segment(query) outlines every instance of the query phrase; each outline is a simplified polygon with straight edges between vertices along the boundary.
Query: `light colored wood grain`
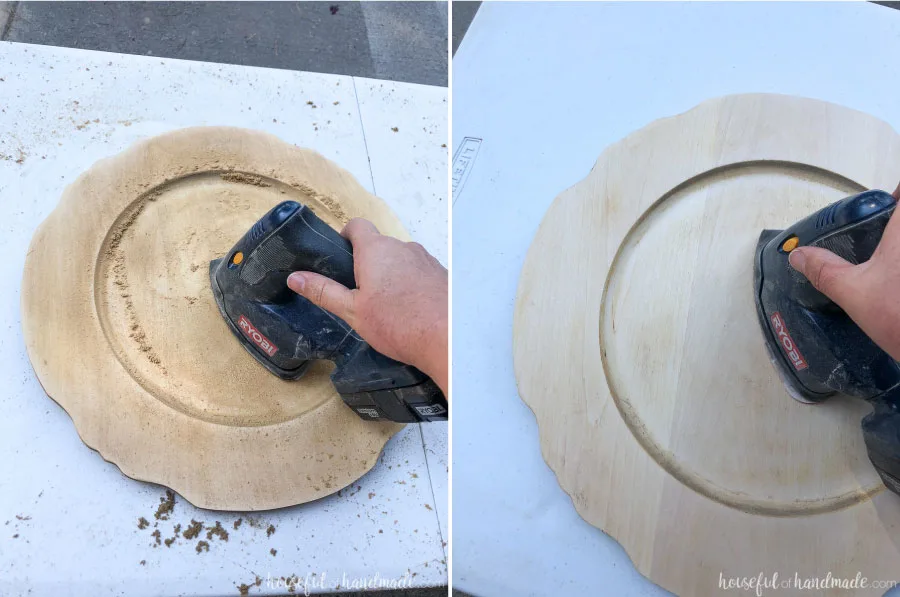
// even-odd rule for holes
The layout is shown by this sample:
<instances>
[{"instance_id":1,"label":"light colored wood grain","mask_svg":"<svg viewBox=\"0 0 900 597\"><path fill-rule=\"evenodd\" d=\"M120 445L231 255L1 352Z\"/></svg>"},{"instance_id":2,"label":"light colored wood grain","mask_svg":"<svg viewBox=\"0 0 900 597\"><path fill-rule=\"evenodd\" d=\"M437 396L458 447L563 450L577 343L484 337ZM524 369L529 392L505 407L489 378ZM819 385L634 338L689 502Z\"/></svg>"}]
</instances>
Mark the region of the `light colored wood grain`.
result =
<instances>
[{"instance_id":1,"label":"light colored wood grain","mask_svg":"<svg viewBox=\"0 0 900 597\"><path fill-rule=\"evenodd\" d=\"M261 510L302 503L333 493L359 478L374 465L385 443L402 425L364 422L344 405L329 381L330 363L318 363L298 382L285 382L272 375L246 353L221 318L210 288L208 263L224 255L258 218L280 201L291 199L306 204L336 229L354 215L371 219L383 233L408 238L403 227L384 203L364 190L347 172L312 151L300 149L267 134L240 129L211 127L181 130L143 141L117 156L97 163L67 188L59 204L34 235L26 261L22 290L22 323L28 354L43 388L70 414L83 441L132 478L168 485L199 507L228 510Z\"/></svg>"},{"instance_id":2,"label":"light colored wood grain","mask_svg":"<svg viewBox=\"0 0 900 597\"><path fill-rule=\"evenodd\" d=\"M768 358L754 307L752 269L754 249L762 228L780 229L839 198L867 188L893 189L900 174L900 136L888 125L862 113L823 102L786 96L751 94L710 100L686 113L651 124L605 150L588 176L556 198L543 220L528 253L519 284L514 323L515 370L520 394L538 418L542 454L583 518L621 542L642 575L679 595L720 595L719 578L780 574L782 579L864 575L871 581L900 579L900 498L884 489L865 452L859 421L869 409L867 404L837 397L820 406L803 405L789 398ZM885 588L856 590L779 588L777 595L882 595Z\"/></svg>"}]
</instances>

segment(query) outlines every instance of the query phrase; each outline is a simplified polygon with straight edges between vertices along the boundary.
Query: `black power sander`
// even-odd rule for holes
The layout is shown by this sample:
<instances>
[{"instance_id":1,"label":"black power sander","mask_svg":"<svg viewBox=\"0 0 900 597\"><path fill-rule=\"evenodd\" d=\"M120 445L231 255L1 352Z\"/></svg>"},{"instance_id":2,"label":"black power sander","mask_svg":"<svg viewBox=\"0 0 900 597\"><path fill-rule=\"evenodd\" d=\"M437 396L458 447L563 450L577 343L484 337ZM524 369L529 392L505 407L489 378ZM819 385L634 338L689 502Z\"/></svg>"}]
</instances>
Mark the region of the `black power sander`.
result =
<instances>
[{"instance_id":1,"label":"black power sander","mask_svg":"<svg viewBox=\"0 0 900 597\"><path fill-rule=\"evenodd\" d=\"M871 190L835 202L782 231L763 230L755 252L754 273L756 307L771 359L792 396L801 402L818 403L837 393L865 399L873 405L874 411L862 419L862 429L869 458L888 488L900 495L900 366L859 328L842 309L815 288L805 277L790 266L788 256L797 246L813 246L828 249L854 265L865 262L872 256L896 207L895 199L885 191Z\"/></svg>"},{"instance_id":2,"label":"black power sander","mask_svg":"<svg viewBox=\"0 0 900 597\"><path fill-rule=\"evenodd\" d=\"M372 349L347 323L290 290L285 283L289 274L298 270L315 272L328 277L352 289L356 287L351 244L305 206L292 201L279 204L257 221L226 256L210 263L211 286L219 309L233 333L247 351L272 373L285 380L295 380L303 376L312 360L327 359L336 363L330 378L345 403L363 419L408 422L447 420L448 406L445 396L430 378L417 369L389 358Z\"/></svg>"}]
</instances>

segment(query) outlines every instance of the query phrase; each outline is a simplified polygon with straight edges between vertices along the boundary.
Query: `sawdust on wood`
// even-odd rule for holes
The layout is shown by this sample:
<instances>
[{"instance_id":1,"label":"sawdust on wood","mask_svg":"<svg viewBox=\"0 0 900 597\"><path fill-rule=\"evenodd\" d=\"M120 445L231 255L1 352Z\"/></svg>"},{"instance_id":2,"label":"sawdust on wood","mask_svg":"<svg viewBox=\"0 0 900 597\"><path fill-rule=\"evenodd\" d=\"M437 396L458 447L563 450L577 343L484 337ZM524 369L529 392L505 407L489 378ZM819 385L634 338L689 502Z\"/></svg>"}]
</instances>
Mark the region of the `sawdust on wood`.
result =
<instances>
[{"instance_id":1,"label":"sawdust on wood","mask_svg":"<svg viewBox=\"0 0 900 597\"><path fill-rule=\"evenodd\" d=\"M338 200L331 196L320 193L308 185L300 183L293 183L291 186L299 190L313 199L323 204L331 214L344 224L349 223L349 217Z\"/></svg>"},{"instance_id":2,"label":"sawdust on wood","mask_svg":"<svg viewBox=\"0 0 900 597\"><path fill-rule=\"evenodd\" d=\"M204 551L208 552L209 550L209 543L206 541L201 540L197 544L195 549L198 554L199 554Z\"/></svg>"},{"instance_id":3,"label":"sawdust on wood","mask_svg":"<svg viewBox=\"0 0 900 597\"><path fill-rule=\"evenodd\" d=\"M238 518L233 524L233 528L236 530L241 526L242 522L242 518Z\"/></svg>"},{"instance_id":4,"label":"sawdust on wood","mask_svg":"<svg viewBox=\"0 0 900 597\"><path fill-rule=\"evenodd\" d=\"M266 531L267 537L271 537L271 535L275 533L276 529L274 525L270 524L267 528Z\"/></svg>"},{"instance_id":5,"label":"sawdust on wood","mask_svg":"<svg viewBox=\"0 0 900 597\"><path fill-rule=\"evenodd\" d=\"M165 370L158 355L153 349L137 317L132 299L125 256L121 248L122 241L144 209L147 201L155 201L159 193L154 192L146 195L140 200L136 204L124 219L113 230L104 255L114 264L111 269L114 283L120 296L124 299L125 308L129 326L129 337L137 343L140 352L144 353L150 362L158 366L165 374Z\"/></svg>"},{"instance_id":6,"label":"sawdust on wood","mask_svg":"<svg viewBox=\"0 0 900 597\"><path fill-rule=\"evenodd\" d=\"M143 516L138 519L138 528L142 530L148 527L150 522L146 520Z\"/></svg>"},{"instance_id":7,"label":"sawdust on wood","mask_svg":"<svg viewBox=\"0 0 900 597\"><path fill-rule=\"evenodd\" d=\"M228 182L247 184L260 187L271 187L270 183L264 181L261 177L257 175L238 172L227 172L220 175L222 179Z\"/></svg>"}]
</instances>

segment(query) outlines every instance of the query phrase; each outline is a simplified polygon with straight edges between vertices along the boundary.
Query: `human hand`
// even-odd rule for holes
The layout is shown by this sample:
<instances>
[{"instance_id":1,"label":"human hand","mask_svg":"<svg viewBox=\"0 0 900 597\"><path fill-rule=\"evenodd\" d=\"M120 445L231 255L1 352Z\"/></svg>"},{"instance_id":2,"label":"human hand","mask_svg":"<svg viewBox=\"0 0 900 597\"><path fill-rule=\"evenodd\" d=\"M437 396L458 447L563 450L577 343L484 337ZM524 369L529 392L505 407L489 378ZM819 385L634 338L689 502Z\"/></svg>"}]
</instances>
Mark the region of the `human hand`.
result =
<instances>
[{"instance_id":1,"label":"human hand","mask_svg":"<svg viewBox=\"0 0 900 597\"><path fill-rule=\"evenodd\" d=\"M790 253L789 260L792 267L800 272L821 292L840 306L871 339L894 359L900 361L900 270L900 217L896 210L887 225L881 240L870 260L855 266L826 249L814 247L799 247ZM892 194L900 202L900 185Z\"/></svg>"},{"instance_id":2,"label":"human hand","mask_svg":"<svg viewBox=\"0 0 900 597\"><path fill-rule=\"evenodd\" d=\"M415 367L430 376L447 396L448 374L448 271L419 244L404 242L392 237L381 235L373 224L367 220L355 218L346 225L341 233L353 246L355 276L357 288L352 290L329 278L312 272L294 272L288 277L287 284L292 290L345 321L376 350L389 357Z\"/></svg>"}]
</instances>

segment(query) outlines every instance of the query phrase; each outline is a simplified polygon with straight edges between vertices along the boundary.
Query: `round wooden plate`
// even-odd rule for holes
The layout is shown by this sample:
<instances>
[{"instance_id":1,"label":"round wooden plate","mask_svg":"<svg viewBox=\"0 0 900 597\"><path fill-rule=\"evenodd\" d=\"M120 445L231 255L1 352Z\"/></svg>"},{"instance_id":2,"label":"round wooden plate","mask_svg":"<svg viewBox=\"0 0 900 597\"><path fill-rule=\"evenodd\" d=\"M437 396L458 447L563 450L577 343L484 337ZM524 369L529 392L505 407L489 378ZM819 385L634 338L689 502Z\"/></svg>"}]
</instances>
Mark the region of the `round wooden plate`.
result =
<instances>
[{"instance_id":1,"label":"round wooden plate","mask_svg":"<svg viewBox=\"0 0 900 597\"><path fill-rule=\"evenodd\" d=\"M528 253L519 284L514 325L515 370L520 394L537 416L543 455L582 517L620 541L641 573L666 589L684 595L718 595L730 579L779 573L778 595L824 594L802 588L804 578L867 576L869 586L840 594L881 595L876 581L897 579L900 563L900 498L884 489L866 454L859 423L870 407L845 397L815 407L792 401L767 356L754 305L752 268L756 242L763 228L781 229L839 198L870 188L894 189L900 173L900 136L887 124L865 114L823 102L787 96L751 94L711 100L683 114L653 123L605 150L588 177L557 197L543 220Z\"/></svg>"},{"instance_id":2,"label":"round wooden plate","mask_svg":"<svg viewBox=\"0 0 900 597\"><path fill-rule=\"evenodd\" d=\"M167 485L199 507L227 510L261 510L303 503L332 493L358 479L374 465L385 443L402 425L364 422L345 406L330 382L331 363L317 362L299 382L281 381L251 358L232 335L217 308L210 286L209 262L224 255L257 219L282 200L294 200L307 205L337 230L352 216L368 217L384 233L407 239L403 226L382 201L365 191L350 174L316 153L291 146L270 135L246 130L219 127L185 129L142 141L118 156L99 162L68 187L55 210L36 231L27 256L22 291L23 330L30 360L45 391L70 414L83 441L130 477Z\"/></svg>"}]
</instances>

